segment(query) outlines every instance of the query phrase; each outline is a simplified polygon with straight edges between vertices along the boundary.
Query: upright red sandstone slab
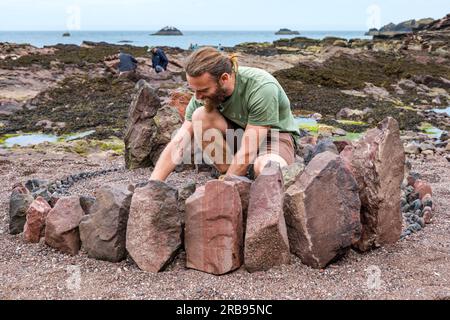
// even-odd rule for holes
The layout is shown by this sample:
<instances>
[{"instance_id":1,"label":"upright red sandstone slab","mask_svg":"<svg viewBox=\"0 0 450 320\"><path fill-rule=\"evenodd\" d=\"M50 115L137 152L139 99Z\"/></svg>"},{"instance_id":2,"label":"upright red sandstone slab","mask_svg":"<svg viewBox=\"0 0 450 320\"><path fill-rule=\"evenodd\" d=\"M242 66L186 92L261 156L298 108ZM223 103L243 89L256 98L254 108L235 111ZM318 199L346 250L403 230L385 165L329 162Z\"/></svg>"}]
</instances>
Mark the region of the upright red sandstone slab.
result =
<instances>
[{"instance_id":1,"label":"upright red sandstone slab","mask_svg":"<svg viewBox=\"0 0 450 320\"><path fill-rule=\"evenodd\" d=\"M245 243L245 266L249 272L265 271L277 266L290 263L290 253L286 225L283 211L284 189L284 185L282 173L279 166L272 163L267 166L253 184L251 188L247 224Z\"/></svg>"},{"instance_id":2,"label":"upright red sandstone slab","mask_svg":"<svg viewBox=\"0 0 450 320\"><path fill-rule=\"evenodd\" d=\"M300 258L304 264L314 268L323 268L348 251L353 243L359 240L361 230L360 215L361 206L357 184L353 176L339 156L330 152L325 152L315 157L298 177L295 182L285 193L285 215L291 251Z\"/></svg>"},{"instance_id":3,"label":"upright red sandstone slab","mask_svg":"<svg viewBox=\"0 0 450 320\"><path fill-rule=\"evenodd\" d=\"M218 181L207 182L206 186L199 188L186 202L186 214L185 243L187 263L187 267L216 275L222 275L240 268L243 262L243 223L242 206L238 188L235 182Z\"/></svg>"},{"instance_id":4,"label":"upright red sandstone slab","mask_svg":"<svg viewBox=\"0 0 450 320\"><path fill-rule=\"evenodd\" d=\"M404 176L405 155L397 121L392 118L387 118L374 129L368 131L359 141L355 142L353 147L347 146L341 154L347 165L355 177L358 184L362 207L361 211L362 233L361 239L354 247L361 251L367 251L373 248L397 242L400 238L402 230L402 216L400 208L401 186Z\"/></svg>"},{"instance_id":5,"label":"upright red sandstone slab","mask_svg":"<svg viewBox=\"0 0 450 320\"><path fill-rule=\"evenodd\" d=\"M24 229L24 236L25 242L32 243L39 243L41 237L45 236L45 222L48 214L52 208L47 202L46 200L39 196L30 206L26 213L26 223Z\"/></svg>"},{"instance_id":6,"label":"upright red sandstone slab","mask_svg":"<svg viewBox=\"0 0 450 320\"><path fill-rule=\"evenodd\" d=\"M165 183L157 181L150 181L146 187L142 188L137 188L132 198L126 235L126 248L131 257L136 263L140 269L149 272L156 273L164 270L167 266L175 257L182 245L181 240L182 229L181 224L181 216L178 210L177 195L177 190Z\"/></svg>"},{"instance_id":7,"label":"upright red sandstone slab","mask_svg":"<svg viewBox=\"0 0 450 320\"><path fill-rule=\"evenodd\" d=\"M55 206L48 214L46 221L45 240L48 245L65 253L73 255L77 255L81 246L79 230L79 225L85 213L82 208L80 202L80 198L77 196L72 196L70 197L66 197L59 199Z\"/></svg>"}]
</instances>

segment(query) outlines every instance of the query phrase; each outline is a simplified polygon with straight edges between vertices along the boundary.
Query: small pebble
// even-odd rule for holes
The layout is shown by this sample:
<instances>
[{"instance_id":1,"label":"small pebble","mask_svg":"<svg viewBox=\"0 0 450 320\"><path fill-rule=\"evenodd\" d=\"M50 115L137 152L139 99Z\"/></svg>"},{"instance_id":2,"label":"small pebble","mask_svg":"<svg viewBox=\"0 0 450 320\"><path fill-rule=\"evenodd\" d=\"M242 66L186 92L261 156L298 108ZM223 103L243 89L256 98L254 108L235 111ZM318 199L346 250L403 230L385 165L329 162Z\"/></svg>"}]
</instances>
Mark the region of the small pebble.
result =
<instances>
[{"instance_id":1,"label":"small pebble","mask_svg":"<svg viewBox=\"0 0 450 320\"><path fill-rule=\"evenodd\" d=\"M433 205L433 203L432 199L428 199L424 200L424 204L423 202L424 207L430 207L430 209Z\"/></svg>"},{"instance_id":2,"label":"small pebble","mask_svg":"<svg viewBox=\"0 0 450 320\"><path fill-rule=\"evenodd\" d=\"M413 214L412 212L406 212L408 213L404 213L404 217L406 218L410 218Z\"/></svg>"},{"instance_id":3,"label":"small pebble","mask_svg":"<svg viewBox=\"0 0 450 320\"><path fill-rule=\"evenodd\" d=\"M405 207L408 203L406 198L402 198L401 201L401 206L402 208Z\"/></svg>"},{"instance_id":4,"label":"small pebble","mask_svg":"<svg viewBox=\"0 0 450 320\"><path fill-rule=\"evenodd\" d=\"M422 208L422 203L420 199L418 199L414 201L411 206L412 206L412 207L414 211L419 210Z\"/></svg>"},{"instance_id":5,"label":"small pebble","mask_svg":"<svg viewBox=\"0 0 450 320\"><path fill-rule=\"evenodd\" d=\"M410 230L414 233L418 232L418 231L422 230L422 226L421 228L420 224L416 223L414 224L413 224L407 228Z\"/></svg>"},{"instance_id":6,"label":"small pebble","mask_svg":"<svg viewBox=\"0 0 450 320\"><path fill-rule=\"evenodd\" d=\"M419 218L417 222L421 227L422 228L426 227L425 226L425 220L423 218Z\"/></svg>"}]
</instances>

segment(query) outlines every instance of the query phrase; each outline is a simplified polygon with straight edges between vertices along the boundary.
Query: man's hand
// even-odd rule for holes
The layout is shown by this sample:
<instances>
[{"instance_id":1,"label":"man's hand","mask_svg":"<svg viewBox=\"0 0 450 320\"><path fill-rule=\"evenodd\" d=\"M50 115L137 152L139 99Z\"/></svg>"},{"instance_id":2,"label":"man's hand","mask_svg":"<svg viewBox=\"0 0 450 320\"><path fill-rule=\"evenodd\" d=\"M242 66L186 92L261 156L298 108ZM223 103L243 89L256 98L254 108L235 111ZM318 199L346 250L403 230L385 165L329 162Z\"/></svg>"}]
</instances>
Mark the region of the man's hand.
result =
<instances>
[{"instance_id":1,"label":"man's hand","mask_svg":"<svg viewBox=\"0 0 450 320\"><path fill-rule=\"evenodd\" d=\"M191 122L185 121L180 129L176 135L166 147L162 153L156 165L150 178L150 180L165 181L170 174L175 168L179 161L182 160L184 150L186 150L186 143L191 143L193 135L193 126Z\"/></svg>"}]
</instances>

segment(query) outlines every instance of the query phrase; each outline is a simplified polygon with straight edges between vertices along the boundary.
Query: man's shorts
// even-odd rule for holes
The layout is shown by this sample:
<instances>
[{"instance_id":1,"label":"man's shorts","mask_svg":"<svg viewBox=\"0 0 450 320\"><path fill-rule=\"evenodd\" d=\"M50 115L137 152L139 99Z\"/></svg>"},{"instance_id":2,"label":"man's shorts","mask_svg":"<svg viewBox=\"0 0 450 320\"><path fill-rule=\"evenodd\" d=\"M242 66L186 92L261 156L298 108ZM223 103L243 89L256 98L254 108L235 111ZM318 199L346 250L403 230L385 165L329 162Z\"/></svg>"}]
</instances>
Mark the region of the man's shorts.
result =
<instances>
[{"instance_id":1,"label":"man's shorts","mask_svg":"<svg viewBox=\"0 0 450 320\"><path fill-rule=\"evenodd\" d=\"M277 132L277 135L269 135L267 138L267 148L263 147L264 150L259 150L258 156L262 156L268 154L275 154L279 156L284 159L289 166L295 162L295 146L293 138L290 133L282 132ZM228 126L228 130L239 130L237 129L246 130L228 119L226 119ZM234 154L238 151L240 147L240 141L235 137L234 146ZM276 144L277 139L280 143Z\"/></svg>"}]
</instances>

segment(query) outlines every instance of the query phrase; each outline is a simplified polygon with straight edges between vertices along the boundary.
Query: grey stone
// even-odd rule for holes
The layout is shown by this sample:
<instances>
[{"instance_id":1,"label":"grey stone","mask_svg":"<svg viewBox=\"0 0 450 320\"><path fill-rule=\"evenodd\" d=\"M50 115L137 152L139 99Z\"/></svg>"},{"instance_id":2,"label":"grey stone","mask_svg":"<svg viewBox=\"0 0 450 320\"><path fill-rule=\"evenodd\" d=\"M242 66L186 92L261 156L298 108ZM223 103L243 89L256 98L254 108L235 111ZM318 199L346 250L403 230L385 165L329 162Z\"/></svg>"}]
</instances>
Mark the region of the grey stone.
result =
<instances>
[{"instance_id":1,"label":"grey stone","mask_svg":"<svg viewBox=\"0 0 450 320\"><path fill-rule=\"evenodd\" d=\"M132 196L133 194L125 186L104 186L96 191L96 201L90 210L90 214L84 217L80 224L80 235L83 247L87 252L89 257L112 262L118 262L126 258L126 231Z\"/></svg>"},{"instance_id":2,"label":"grey stone","mask_svg":"<svg viewBox=\"0 0 450 320\"><path fill-rule=\"evenodd\" d=\"M96 198L91 196L80 196L80 204L82 208L86 215L89 215L91 212L91 210L94 205L96 201Z\"/></svg>"},{"instance_id":3,"label":"grey stone","mask_svg":"<svg viewBox=\"0 0 450 320\"><path fill-rule=\"evenodd\" d=\"M181 219L183 226L185 222L186 201L189 197L195 193L196 189L196 185L195 181L188 181L178 189L178 209L181 215Z\"/></svg>"},{"instance_id":4,"label":"grey stone","mask_svg":"<svg viewBox=\"0 0 450 320\"><path fill-rule=\"evenodd\" d=\"M423 207L422 204L421 200L419 199L416 200L412 203L410 209L411 207L411 210L415 211L419 210Z\"/></svg>"},{"instance_id":5,"label":"grey stone","mask_svg":"<svg viewBox=\"0 0 450 320\"><path fill-rule=\"evenodd\" d=\"M33 192L39 189L47 188L50 183L50 181L46 180L37 179L34 179L30 180L25 183L25 187L31 192Z\"/></svg>"},{"instance_id":6,"label":"grey stone","mask_svg":"<svg viewBox=\"0 0 450 320\"><path fill-rule=\"evenodd\" d=\"M282 168L282 172L284 181L285 182L284 186L285 190L286 190L295 183L295 182L297 178L305 169L305 165L303 161L297 161L291 165Z\"/></svg>"},{"instance_id":7,"label":"grey stone","mask_svg":"<svg viewBox=\"0 0 450 320\"><path fill-rule=\"evenodd\" d=\"M49 202L51 198L51 195L48 189L44 188L38 190L33 192L32 194L34 198L35 199L39 197L45 198L44 199L48 202Z\"/></svg>"},{"instance_id":8,"label":"grey stone","mask_svg":"<svg viewBox=\"0 0 450 320\"><path fill-rule=\"evenodd\" d=\"M14 235L19 234L23 232L26 221L26 213L31 204L33 203L34 199L32 195L27 188L21 186L13 189L10 199L9 206L9 230L10 234Z\"/></svg>"},{"instance_id":9,"label":"grey stone","mask_svg":"<svg viewBox=\"0 0 450 320\"><path fill-rule=\"evenodd\" d=\"M315 157L320 154L328 151L333 153L339 155L339 153L336 146L331 139L324 139L320 141L319 140L318 144L314 147L313 151L314 152L306 154L304 159L305 161L305 165L308 165L311 160Z\"/></svg>"}]
</instances>

